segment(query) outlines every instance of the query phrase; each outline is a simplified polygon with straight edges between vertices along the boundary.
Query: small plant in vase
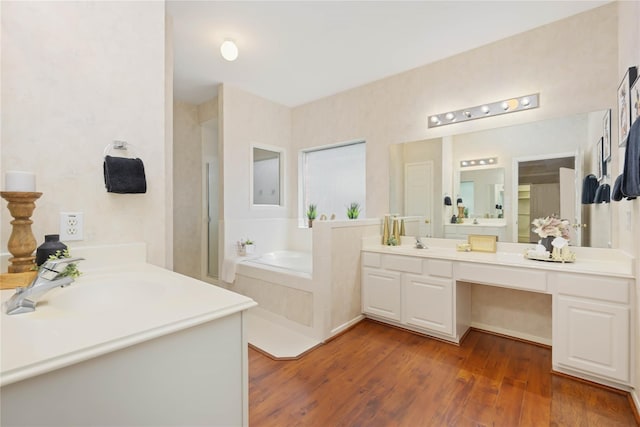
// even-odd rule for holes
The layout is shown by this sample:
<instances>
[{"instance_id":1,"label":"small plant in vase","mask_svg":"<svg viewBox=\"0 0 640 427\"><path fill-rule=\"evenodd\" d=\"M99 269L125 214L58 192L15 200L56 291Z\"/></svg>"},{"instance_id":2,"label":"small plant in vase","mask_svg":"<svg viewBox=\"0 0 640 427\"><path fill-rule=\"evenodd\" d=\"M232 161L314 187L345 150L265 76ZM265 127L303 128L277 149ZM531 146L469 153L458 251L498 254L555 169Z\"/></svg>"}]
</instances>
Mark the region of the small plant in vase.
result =
<instances>
[{"instance_id":1,"label":"small plant in vase","mask_svg":"<svg viewBox=\"0 0 640 427\"><path fill-rule=\"evenodd\" d=\"M347 211L347 217L350 219L357 219L359 215L360 211L360 207L359 203L355 202L353 202L348 206Z\"/></svg>"},{"instance_id":2,"label":"small plant in vase","mask_svg":"<svg viewBox=\"0 0 640 427\"><path fill-rule=\"evenodd\" d=\"M249 254L253 254L255 250L255 244L252 240L248 239L246 240L240 240L238 243L238 249L239 255L243 256Z\"/></svg>"},{"instance_id":3,"label":"small plant in vase","mask_svg":"<svg viewBox=\"0 0 640 427\"><path fill-rule=\"evenodd\" d=\"M308 209L306 214L308 219L308 224L309 228L312 228L312 224L314 219L316 219L317 215L317 205L315 204L309 204Z\"/></svg>"}]
</instances>

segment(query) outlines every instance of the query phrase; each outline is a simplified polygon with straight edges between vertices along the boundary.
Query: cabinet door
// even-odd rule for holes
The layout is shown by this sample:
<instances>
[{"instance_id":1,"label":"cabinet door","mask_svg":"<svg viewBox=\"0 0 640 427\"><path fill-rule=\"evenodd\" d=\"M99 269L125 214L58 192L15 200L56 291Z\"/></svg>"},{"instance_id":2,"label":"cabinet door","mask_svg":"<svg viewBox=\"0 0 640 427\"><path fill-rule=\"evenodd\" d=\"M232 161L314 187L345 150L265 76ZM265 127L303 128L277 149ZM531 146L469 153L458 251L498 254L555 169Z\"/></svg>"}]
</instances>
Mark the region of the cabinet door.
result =
<instances>
[{"instance_id":1,"label":"cabinet door","mask_svg":"<svg viewBox=\"0 0 640 427\"><path fill-rule=\"evenodd\" d=\"M453 334L453 289L452 280L407 274L403 276L403 323L413 326L449 335Z\"/></svg>"},{"instance_id":2,"label":"cabinet door","mask_svg":"<svg viewBox=\"0 0 640 427\"><path fill-rule=\"evenodd\" d=\"M557 299L557 305L556 317L557 327L553 337L553 345L554 359L559 364L579 369L592 374L626 382L629 382L629 355L630 311L628 306L595 302L588 300L573 298L559 295Z\"/></svg>"},{"instance_id":3,"label":"cabinet door","mask_svg":"<svg viewBox=\"0 0 640 427\"><path fill-rule=\"evenodd\" d=\"M401 275L400 273L370 268L362 268L362 285L363 312L392 320L400 321L401 298L400 279Z\"/></svg>"}]
</instances>

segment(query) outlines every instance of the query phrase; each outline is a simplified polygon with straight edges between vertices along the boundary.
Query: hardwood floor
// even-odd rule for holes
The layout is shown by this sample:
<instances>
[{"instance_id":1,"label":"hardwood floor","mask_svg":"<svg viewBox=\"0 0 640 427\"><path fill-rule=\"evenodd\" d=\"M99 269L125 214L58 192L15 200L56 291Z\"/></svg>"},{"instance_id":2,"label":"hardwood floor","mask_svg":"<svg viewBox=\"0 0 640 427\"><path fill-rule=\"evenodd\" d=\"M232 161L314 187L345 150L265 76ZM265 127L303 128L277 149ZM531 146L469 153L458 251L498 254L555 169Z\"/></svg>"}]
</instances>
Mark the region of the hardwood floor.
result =
<instances>
[{"instance_id":1,"label":"hardwood floor","mask_svg":"<svg viewBox=\"0 0 640 427\"><path fill-rule=\"evenodd\" d=\"M551 375L551 353L549 349L472 330L460 347L420 336L371 321L365 320L346 333L297 360L289 361L275 361L249 348L249 407L251 427L284 426L364 426L368 427L385 426L636 426L633 413L625 395L559 376Z\"/></svg>"}]
</instances>

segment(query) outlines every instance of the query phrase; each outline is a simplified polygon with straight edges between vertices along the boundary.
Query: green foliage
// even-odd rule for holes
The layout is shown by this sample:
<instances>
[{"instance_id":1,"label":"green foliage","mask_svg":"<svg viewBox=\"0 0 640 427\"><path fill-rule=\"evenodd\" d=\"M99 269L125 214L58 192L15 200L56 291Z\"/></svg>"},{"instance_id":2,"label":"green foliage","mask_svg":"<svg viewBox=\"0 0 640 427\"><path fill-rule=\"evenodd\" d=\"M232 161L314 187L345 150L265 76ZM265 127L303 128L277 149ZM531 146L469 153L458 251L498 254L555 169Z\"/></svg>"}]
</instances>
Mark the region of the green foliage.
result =
<instances>
[{"instance_id":1,"label":"green foliage","mask_svg":"<svg viewBox=\"0 0 640 427\"><path fill-rule=\"evenodd\" d=\"M355 202L352 202L347 208L347 217L350 219L357 219L359 215L360 211L360 207L359 203Z\"/></svg>"},{"instance_id":2,"label":"green foliage","mask_svg":"<svg viewBox=\"0 0 640 427\"><path fill-rule=\"evenodd\" d=\"M82 274L77 267L77 263L71 263L66 266L64 271L58 275L64 277L68 276L74 278L74 279L78 277ZM71 258L70 252L69 252L68 248L63 251L58 250L55 254L50 255L48 259L51 260L55 260L67 258Z\"/></svg>"},{"instance_id":3,"label":"green foliage","mask_svg":"<svg viewBox=\"0 0 640 427\"><path fill-rule=\"evenodd\" d=\"M307 212L307 218L311 220L315 219L317 215L317 205L315 204L309 204Z\"/></svg>"}]
</instances>

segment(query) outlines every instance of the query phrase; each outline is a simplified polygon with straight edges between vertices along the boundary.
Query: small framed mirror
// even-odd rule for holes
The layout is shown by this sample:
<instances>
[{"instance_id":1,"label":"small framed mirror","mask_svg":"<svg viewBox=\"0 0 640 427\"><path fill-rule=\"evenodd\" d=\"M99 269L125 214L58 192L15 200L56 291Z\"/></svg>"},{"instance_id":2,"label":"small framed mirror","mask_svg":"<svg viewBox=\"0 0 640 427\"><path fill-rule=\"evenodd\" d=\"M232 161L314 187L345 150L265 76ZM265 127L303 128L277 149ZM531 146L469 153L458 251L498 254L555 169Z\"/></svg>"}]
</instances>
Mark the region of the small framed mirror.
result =
<instances>
[{"instance_id":1,"label":"small framed mirror","mask_svg":"<svg viewBox=\"0 0 640 427\"><path fill-rule=\"evenodd\" d=\"M284 152L274 148L269 148L254 146L252 148L252 204L260 206L283 206L283 178L284 173L283 163Z\"/></svg>"}]
</instances>

